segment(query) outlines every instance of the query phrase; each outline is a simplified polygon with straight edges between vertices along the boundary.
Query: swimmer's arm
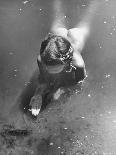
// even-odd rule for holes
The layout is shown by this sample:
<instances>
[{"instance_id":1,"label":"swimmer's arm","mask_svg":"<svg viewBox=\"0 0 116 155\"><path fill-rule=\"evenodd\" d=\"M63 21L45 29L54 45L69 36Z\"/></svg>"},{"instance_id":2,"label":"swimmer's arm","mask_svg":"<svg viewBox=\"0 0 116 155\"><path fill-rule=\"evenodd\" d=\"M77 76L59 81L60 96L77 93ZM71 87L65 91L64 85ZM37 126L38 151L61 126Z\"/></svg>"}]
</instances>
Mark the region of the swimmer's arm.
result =
<instances>
[{"instance_id":1,"label":"swimmer's arm","mask_svg":"<svg viewBox=\"0 0 116 155\"><path fill-rule=\"evenodd\" d=\"M72 62L74 66L74 67L78 68L76 67L83 68L84 74L85 78L86 77L86 73L85 64L83 59L80 53L74 51L73 56Z\"/></svg>"},{"instance_id":2,"label":"swimmer's arm","mask_svg":"<svg viewBox=\"0 0 116 155\"><path fill-rule=\"evenodd\" d=\"M76 28L71 28L73 29L69 29L67 35L68 39L71 43L71 44L73 47L74 48L80 53L81 53L84 47L85 43L85 39L87 34L86 29Z\"/></svg>"},{"instance_id":3,"label":"swimmer's arm","mask_svg":"<svg viewBox=\"0 0 116 155\"><path fill-rule=\"evenodd\" d=\"M56 27L57 28L52 29L52 31L55 35L62 36L62 37L67 38L68 30L66 28Z\"/></svg>"},{"instance_id":4,"label":"swimmer's arm","mask_svg":"<svg viewBox=\"0 0 116 155\"><path fill-rule=\"evenodd\" d=\"M44 67L42 62L41 57L42 56L38 55L37 62L39 70L40 76L44 74L45 67ZM43 78L42 77L42 79L43 79Z\"/></svg>"},{"instance_id":5,"label":"swimmer's arm","mask_svg":"<svg viewBox=\"0 0 116 155\"><path fill-rule=\"evenodd\" d=\"M39 71L42 67L41 60L41 56L39 54L37 58L37 62L39 69Z\"/></svg>"},{"instance_id":6,"label":"swimmer's arm","mask_svg":"<svg viewBox=\"0 0 116 155\"><path fill-rule=\"evenodd\" d=\"M83 59L80 53L74 51L73 55L73 59L72 59L74 66L80 67L84 68L82 67L85 67L85 64Z\"/></svg>"},{"instance_id":7,"label":"swimmer's arm","mask_svg":"<svg viewBox=\"0 0 116 155\"><path fill-rule=\"evenodd\" d=\"M37 58L37 62L40 63L41 63L41 58L40 53Z\"/></svg>"}]
</instances>

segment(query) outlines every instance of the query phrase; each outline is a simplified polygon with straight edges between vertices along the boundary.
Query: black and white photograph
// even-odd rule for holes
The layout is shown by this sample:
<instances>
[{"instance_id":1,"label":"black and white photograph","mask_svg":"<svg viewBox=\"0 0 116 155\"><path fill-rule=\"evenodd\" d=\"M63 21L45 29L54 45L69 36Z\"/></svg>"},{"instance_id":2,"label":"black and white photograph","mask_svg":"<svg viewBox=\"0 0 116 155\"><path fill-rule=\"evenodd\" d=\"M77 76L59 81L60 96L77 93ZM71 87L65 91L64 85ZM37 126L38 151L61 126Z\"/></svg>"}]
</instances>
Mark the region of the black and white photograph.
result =
<instances>
[{"instance_id":1,"label":"black and white photograph","mask_svg":"<svg viewBox=\"0 0 116 155\"><path fill-rule=\"evenodd\" d=\"M0 0L0 155L116 155L116 0Z\"/></svg>"}]
</instances>

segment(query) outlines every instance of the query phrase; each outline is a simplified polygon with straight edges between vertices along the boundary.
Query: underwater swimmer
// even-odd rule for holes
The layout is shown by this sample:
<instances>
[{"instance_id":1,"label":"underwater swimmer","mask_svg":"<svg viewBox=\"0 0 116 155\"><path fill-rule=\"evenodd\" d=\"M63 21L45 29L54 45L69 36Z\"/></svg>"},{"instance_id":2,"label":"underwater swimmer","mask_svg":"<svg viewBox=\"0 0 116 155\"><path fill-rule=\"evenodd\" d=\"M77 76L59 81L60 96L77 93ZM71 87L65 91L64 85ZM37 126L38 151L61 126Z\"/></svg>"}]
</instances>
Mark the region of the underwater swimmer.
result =
<instances>
[{"instance_id":1,"label":"underwater swimmer","mask_svg":"<svg viewBox=\"0 0 116 155\"><path fill-rule=\"evenodd\" d=\"M41 83L36 90L35 96L31 99L30 106L32 107L31 111L37 115L46 108L47 104L51 102L54 98L54 100L59 98L59 97L63 92L63 87L66 87L74 85L83 80L86 76L85 65L82 57L80 53L81 49L79 48L77 40L75 38L73 29L67 30L63 28L59 28L58 30L57 28L57 32L53 32L49 34L41 44L40 53L37 59L38 66L40 71L40 79ZM35 103L35 98L39 98L39 103Z\"/></svg>"},{"instance_id":2,"label":"underwater swimmer","mask_svg":"<svg viewBox=\"0 0 116 155\"><path fill-rule=\"evenodd\" d=\"M33 73L30 83L22 93L20 98L21 100L21 105L25 105L25 107L28 105L29 108L25 108L26 109L30 109L34 115L38 115L40 111L44 110L47 104L51 102L51 100L57 100L63 92L63 87L73 86L74 85L81 81L83 81L86 76L85 64L83 59L81 55L81 53L84 47L86 41L90 33L90 26L92 21L93 15L95 11L97 6L95 1L91 3L84 17L81 22L76 24L75 28L69 29L69 30L65 28L66 26L66 20L65 16L63 12L63 5L61 0L54 0L53 5L54 10L53 17L53 22L51 26L51 31L52 33L48 35L42 43L41 46L40 53L37 59L38 64L40 72L40 75L35 73L35 76Z\"/></svg>"}]
</instances>

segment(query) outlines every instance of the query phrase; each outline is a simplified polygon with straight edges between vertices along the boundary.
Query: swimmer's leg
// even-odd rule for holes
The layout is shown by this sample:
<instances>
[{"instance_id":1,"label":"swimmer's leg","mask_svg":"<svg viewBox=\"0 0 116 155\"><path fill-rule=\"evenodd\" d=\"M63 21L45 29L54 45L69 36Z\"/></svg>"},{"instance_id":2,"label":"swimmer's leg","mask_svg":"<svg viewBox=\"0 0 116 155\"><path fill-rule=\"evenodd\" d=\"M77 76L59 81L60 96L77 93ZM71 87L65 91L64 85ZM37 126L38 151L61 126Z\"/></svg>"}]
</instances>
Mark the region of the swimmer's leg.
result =
<instances>
[{"instance_id":1,"label":"swimmer's leg","mask_svg":"<svg viewBox=\"0 0 116 155\"><path fill-rule=\"evenodd\" d=\"M53 23L51 28L51 32L53 32L55 34L66 38L67 36L67 34L68 30L66 29L65 22L65 18L64 14L62 10L62 4L60 0L54 0L54 16Z\"/></svg>"},{"instance_id":2,"label":"swimmer's leg","mask_svg":"<svg viewBox=\"0 0 116 155\"><path fill-rule=\"evenodd\" d=\"M61 94L65 93L64 92L63 89L59 88L60 87L55 85L51 86L50 86L46 84L40 84L36 90L35 94L34 95L31 99L30 104L30 108L31 106L30 110L33 115L36 116L45 109L48 104L49 104L54 100L58 100L60 98Z\"/></svg>"},{"instance_id":3,"label":"swimmer's leg","mask_svg":"<svg viewBox=\"0 0 116 155\"><path fill-rule=\"evenodd\" d=\"M62 88L61 89L59 85L55 84L52 85L47 87L43 93L42 98L42 104L40 112L42 112L47 106L49 104L53 101L56 100L58 100L62 93L63 95L64 91Z\"/></svg>"},{"instance_id":4,"label":"swimmer's leg","mask_svg":"<svg viewBox=\"0 0 116 155\"><path fill-rule=\"evenodd\" d=\"M42 104L40 112L42 112L47 106L49 104L53 101L58 100L60 97L64 92L64 90L60 88L58 88L58 89L54 91L54 92L50 90L46 91L45 95L44 93L42 99Z\"/></svg>"},{"instance_id":5,"label":"swimmer's leg","mask_svg":"<svg viewBox=\"0 0 116 155\"><path fill-rule=\"evenodd\" d=\"M51 103L53 98L53 96L52 92L48 89L45 89L47 90L43 93L42 98L42 103L40 111L41 112L46 109L47 105Z\"/></svg>"},{"instance_id":6,"label":"swimmer's leg","mask_svg":"<svg viewBox=\"0 0 116 155\"><path fill-rule=\"evenodd\" d=\"M34 95L31 99L29 106L30 106L30 111L31 111L33 115L37 116L40 112L42 105L43 101L42 96L44 92L46 89L46 84L39 84L41 85L37 85L39 86L37 87Z\"/></svg>"},{"instance_id":7,"label":"swimmer's leg","mask_svg":"<svg viewBox=\"0 0 116 155\"><path fill-rule=\"evenodd\" d=\"M56 100L58 100L60 97L64 92L63 88L59 88L53 95L53 99Z\"/></svg>"}]
</instances>

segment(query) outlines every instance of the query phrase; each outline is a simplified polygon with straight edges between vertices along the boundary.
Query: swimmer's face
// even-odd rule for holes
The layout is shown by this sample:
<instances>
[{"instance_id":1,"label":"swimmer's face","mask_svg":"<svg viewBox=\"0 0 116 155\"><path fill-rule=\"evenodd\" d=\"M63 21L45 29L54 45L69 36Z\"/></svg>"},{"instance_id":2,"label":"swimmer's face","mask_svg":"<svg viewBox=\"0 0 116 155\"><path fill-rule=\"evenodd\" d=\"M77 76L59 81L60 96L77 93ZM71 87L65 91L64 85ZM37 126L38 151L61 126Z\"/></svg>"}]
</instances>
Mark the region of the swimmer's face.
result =
<instances>
[{"instance_id":1,"label":"swimmer's face","mask_svg":"<svg viewBox=\"0 0 116 155\"><path fill-rule=\"evenodd\" d=\"M55 74L55 73L59 73L63 70L65 65L58 64L60 65L50 66L46 66L46 70L50 73Z\"/></svg>"},{"instance_id":2,"label":"swimmer's face","mask_svg":"<svg viewBox=\"0 0 116 155\"><path fill-rule=\"evenodd\" d=\"M64 69L65 64L60 64L52 66L47 65L42 62L40 55L38 57L38 62L42 63L45 70L50 73L52 74L59 73Z\"/></svg>"}]
</instances>

